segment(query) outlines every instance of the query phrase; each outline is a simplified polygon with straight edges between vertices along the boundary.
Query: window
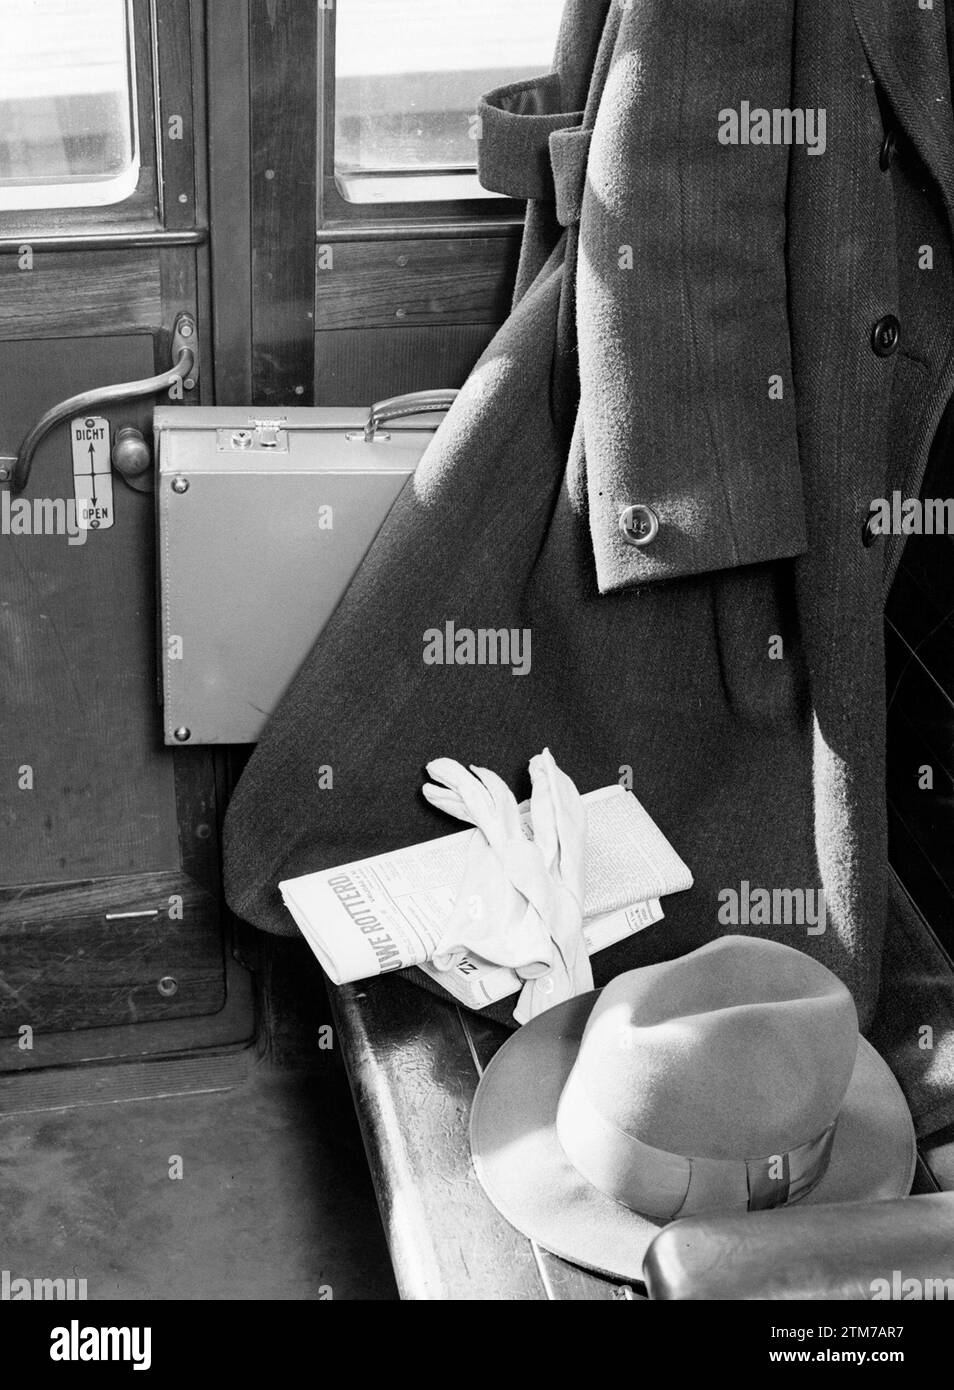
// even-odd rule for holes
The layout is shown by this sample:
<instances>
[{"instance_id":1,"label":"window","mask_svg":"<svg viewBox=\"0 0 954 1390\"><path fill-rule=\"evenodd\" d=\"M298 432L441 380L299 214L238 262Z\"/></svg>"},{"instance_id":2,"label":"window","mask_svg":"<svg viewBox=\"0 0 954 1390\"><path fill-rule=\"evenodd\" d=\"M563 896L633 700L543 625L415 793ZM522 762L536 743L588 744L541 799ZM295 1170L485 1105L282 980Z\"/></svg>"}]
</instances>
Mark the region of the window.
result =
<instances>
[{"instance_id":1,"label":"window","mask_svg":"<svg viewBox=\"0 0 954 1390\"><path fill-rule=\"evenodd\" d=\"M335 54L335 169L339 187L350 201L395 201L472 196L481 192L476 184L475 117L479 96L495 87L550 71L564 0L457 0L398 0L337 0Z\"/></svg>"},{"instance_id":2,"label":"window","mask_svg":"<svg viewBox=\"0 0 954 1390\"><path fill-rule=\"evenodd\" d=\"M129 17L126 0L3 0L0 52L0 210L107 206L127 198L136 187L139 169Z\"/></svg>"}]
</instances>

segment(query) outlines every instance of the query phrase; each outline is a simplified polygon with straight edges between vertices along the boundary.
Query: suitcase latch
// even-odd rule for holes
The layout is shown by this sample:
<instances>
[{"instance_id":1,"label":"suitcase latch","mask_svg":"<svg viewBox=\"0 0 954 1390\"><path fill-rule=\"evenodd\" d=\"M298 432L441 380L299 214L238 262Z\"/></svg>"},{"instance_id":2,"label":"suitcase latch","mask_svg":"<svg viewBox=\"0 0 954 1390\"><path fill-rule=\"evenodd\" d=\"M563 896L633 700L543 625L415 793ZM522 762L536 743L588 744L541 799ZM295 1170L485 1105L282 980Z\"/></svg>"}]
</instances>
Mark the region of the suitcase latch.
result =
<instances>
[{"instance_id":1,"label":"suitcase latch","mask_svg":"<svg viewBox=\"0 0 954 1390\"><path fill-rule=\"evenodd\" d=\"M278 419L267 420L250 418L247 427L231 430L219 430L219 448L236 451L263 450L287 452L287 431L281 427L285 424L286 416Z\"/></svg>"}]
</instances>

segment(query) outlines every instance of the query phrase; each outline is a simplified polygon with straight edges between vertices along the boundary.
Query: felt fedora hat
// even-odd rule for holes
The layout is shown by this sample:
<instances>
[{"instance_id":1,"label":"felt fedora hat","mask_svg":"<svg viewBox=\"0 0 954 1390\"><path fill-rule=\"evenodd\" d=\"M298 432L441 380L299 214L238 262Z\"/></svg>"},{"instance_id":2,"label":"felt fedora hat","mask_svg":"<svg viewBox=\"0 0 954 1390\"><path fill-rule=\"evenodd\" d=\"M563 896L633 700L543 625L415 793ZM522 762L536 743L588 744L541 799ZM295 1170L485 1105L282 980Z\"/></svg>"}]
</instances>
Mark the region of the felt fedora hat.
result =
<instances>
[{"instance_id":1,"label":"felt fedora hat","mask_svg":"<svg viewBox=\"0 0 954 1390\"><path fill-rule=\"evenodd\" d=\"M826 967L800 951L769 941L729 935L678 959L621 974L606 987L558 1004L512 1035L495 1056L478 1084L469 1131L475 1171L490 1199L513 1226L551 1252L582 1266L622 1279L640 1279L646 1248L664 1223L681 1216L763 1210L799 1202L820 1203L897 1198L910 1192L916 1158L913 1124L902 1093L886 1063L859 1034L855 1008L849 991Z\"/></svg>"}]
</instances>

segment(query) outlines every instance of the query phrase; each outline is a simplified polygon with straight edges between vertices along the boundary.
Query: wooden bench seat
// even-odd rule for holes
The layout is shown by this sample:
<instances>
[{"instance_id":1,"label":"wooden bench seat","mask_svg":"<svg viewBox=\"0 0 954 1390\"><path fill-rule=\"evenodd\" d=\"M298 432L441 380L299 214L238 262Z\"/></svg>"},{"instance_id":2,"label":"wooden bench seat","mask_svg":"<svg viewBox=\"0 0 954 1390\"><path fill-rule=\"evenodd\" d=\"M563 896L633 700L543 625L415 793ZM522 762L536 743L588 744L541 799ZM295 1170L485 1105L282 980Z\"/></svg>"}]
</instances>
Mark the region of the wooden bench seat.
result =
<instances>
[{"instance_id":1,"label":"wooden bench seat","mask_svg":"<svg viewBox=\"0 0 954 1390\"><path fill-rule=\"evenodd\" d=\"M644 1299L641 1286L624 1285L586 1272L548 1253L512 1228L485 1196L471 1164L468 1134L470 1107L482 1070L509 1035L505 1028L393 977L329 990L336 1033L343 1051L400 1294L409 1300L583 1300ZM914 1190L925 1193L952 1186L954 1145L948 1142L923 1149Z\"/></svg>"},{"instance_id":2,"label":"wooden bench seat","mask_svg":"<svg viewBox=\"0 0 954 1390\"><path fill-rule=\"evenodd\" d=\"M329 991L338 1039L342 1047L400 1293L405 1300L595 1300L639 1297L635 1290L584 1272L541 1249L509 1225L486 1197L472 1169L468 1137L470 1106L482 1071L509 1031L397 979L381 979Z\"/></svg>"}]
</instances>

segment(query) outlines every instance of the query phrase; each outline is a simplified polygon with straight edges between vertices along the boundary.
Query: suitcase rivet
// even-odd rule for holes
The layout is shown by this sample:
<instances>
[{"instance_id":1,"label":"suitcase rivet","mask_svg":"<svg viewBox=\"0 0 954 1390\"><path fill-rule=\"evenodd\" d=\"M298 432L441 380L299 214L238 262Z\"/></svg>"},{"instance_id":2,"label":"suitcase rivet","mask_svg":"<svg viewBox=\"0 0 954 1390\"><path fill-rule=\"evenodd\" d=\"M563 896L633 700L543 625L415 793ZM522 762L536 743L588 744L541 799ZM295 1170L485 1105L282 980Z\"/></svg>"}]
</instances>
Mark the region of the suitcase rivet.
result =
<instances>
[{"instance_id":1,"label":"suitcase rivet","mask_svg":"<svg viewBox=\"0 0 954 1390\"><path fill-rule=\"evenodd\" d=\"M178 984L174 977L166 976L160 979L157 984L158 993L165 997L170 997L175 995L178 991Z\"/></svg>"},{"instance_id":2,"label":"suitcase rivet","mask_svg":"<svg viewBox=\"0 0 954 1390\"><path fill-rule=\"evenodd\" d=\"M188 491L190 485L187 478L181 476L177 476L173 478L171 486L173 491L178 494L183 494Z\"/></svg>"},{"instance_id":3,"label":"suitcase rivet","mask_svg":"<svg viewBox=\"0 0 954 1390\"><path fill-rule=\"evenodd\" d=\"M183 726L176 729L173 736L179 742L187 742L191 736L191 730Z\"/></svg>"}]
</instances>

